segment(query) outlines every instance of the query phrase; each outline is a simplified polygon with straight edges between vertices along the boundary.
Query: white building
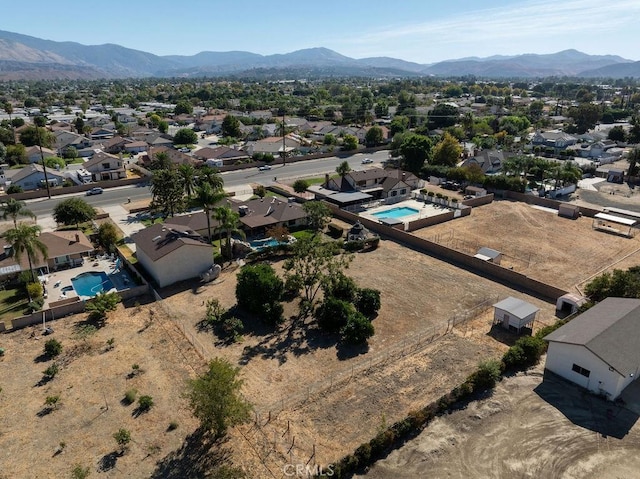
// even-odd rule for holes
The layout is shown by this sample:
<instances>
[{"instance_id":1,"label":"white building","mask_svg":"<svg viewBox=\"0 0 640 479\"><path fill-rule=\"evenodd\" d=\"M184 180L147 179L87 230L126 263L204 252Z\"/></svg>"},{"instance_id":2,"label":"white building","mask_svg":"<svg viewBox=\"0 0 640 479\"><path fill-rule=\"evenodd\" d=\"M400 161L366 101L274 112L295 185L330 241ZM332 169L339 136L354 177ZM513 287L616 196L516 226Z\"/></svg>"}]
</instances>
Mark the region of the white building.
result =
<instances>
[{"instance_id":1,"label":"white building","mask_svg":"<svg viewBox=\"0 0 640 479\"><path fill-rule=\"evenodd\" d=\"M550 343L545 366L548 370L597 394L601 394L611 400L616 399L621 393L638 375L640 364L640 299L630 298L607 298L544 338Z\"/></svg>"},{"instance_id":2,"label":"white building","mask_svg":"<svg viewBox=\"0 0 640 479\"><path fill-rule=\"evenodd\" d=\"M506 329L519 333L521 329L534 321L539 308L523 300L512 297L508 297L494 305L494 324L500 324Z\"/></svg>"}]
</instances>

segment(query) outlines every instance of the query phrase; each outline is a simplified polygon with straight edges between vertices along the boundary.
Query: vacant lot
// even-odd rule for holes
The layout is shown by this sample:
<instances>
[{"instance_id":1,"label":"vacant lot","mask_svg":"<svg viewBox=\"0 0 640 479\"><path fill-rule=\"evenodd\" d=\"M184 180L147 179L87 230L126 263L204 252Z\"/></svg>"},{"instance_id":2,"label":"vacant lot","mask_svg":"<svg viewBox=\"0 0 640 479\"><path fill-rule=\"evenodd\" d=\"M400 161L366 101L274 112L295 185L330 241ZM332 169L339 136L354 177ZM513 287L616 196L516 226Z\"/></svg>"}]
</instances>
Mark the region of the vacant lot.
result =
<instances>
[{"instance_id":1,"label":"vacant lot","mask_svg":"<svg viewBox=\"0 0 640 479\"><path fill-rule=\"evenodd\" d=\"M153 306L122 308L111 315L104 327L93 332L87 328L86 315L72 316L49 323L56 330L52 336L40 337L40 327L29 328L0 336L0 344L6 351L0 362L0 411L0 478L34 478L69 477L75 463L89 468L92 477L150 477L157 467L156 462L165 460L180 449L185 439L197 426L180 395L184 390L184 381L203 363L172 323L163 319ZM51 381L43 381L43 371L55 361L42 357L44 342L53 337L63 344L62 354L55 360L59 365L59 372ZM127 405L123 403L124 393L133 388L139 395L151 395L155 404L150 411L138 414L137 403ZM112 436L121 427L131 431L132 442L126 454L119 457L117 444ZM59 405L52 411L44 406L47 396L59 396ZM140 373L132 375L134 363L139 365ZM175 430L168 429L171 422L178 424ZM107 341L112 338L113 349L109 349Z\"/></svg>"},{"instance_id":2,"label":"vacant lot","mask_svg":"<svg viewBox=\"0 0 640 479\"><path fill-rule=\"evenodd\" d=\"M269 472L260 469L261 457L275 471L288 461L308 461L315 444L316 460L325 463L337 459L374 435L378 427L404 417L409 410L424 405L459 383L481 360L500 356L507 346L488 335L491 318L482 312L497 300L514 294L543 308L538 319L548 324L554 321L554 307L539 300L516 293L502 286L401 246L391 241L382 241L376 251L356 255L347 272L360 286L380 289L382 297L382 308L374 323L376 330L368 351L345 349L336 344L335 338L321 334L310 321L292 327L289 320L276 331L248 318L243 318L246 329L243 341L237 344L224 344L208 331L200 331L197 324L204 316L206 299L218 298L226 308L235 305L235 272L229 267L215 283L195 288L183 287L183 291L174 290L163 302L170 314L184 326L187 335L207 357L224 356L234 363L243 365L246 395L256 405L261 427L251 426L243 430L250 442L234 444L236 449L247 449L241 461L259 477ZM452 332L446 334L451 318L461 319L466 314L470 317L481 315L475 322L461 324ZM295 302L285 306L286 317L298 312ZM280 272L281 261L273 266Z\"/></svg>"},{"instance_id":3,"label":"vacant lot","mask_svg":"<svg viewBox=\"0 0 640 479\"><path fill-rule=\"evenodd\" d=\"M637 453L640 448L640 428L637 424L638 415L588 394L554 376L542 380L542 364L534 371L503 380L489 398L471 403L467 408L436 419L416 438L377 463L364 477L368 479L417 479L426 477L469 478L554 478L579 479L624 478L637 477L640 463Z\"/></svg>"},{"instance_id":4,"label":"vacant lot","mask_svg":"<svg viewBox=\"0 0 640 479\"><path fill-rule=\"evenodd\" d=\"M591 219L586 217L572 220L560 217L555 213L522 203L502 200L473 209L471 215L414 232L417 236L431 240L474 256L480 247L489 247L504 253L502 265L554 286L572 291L594 275L611 268L623 268L640 263L640 241L638 237L630 239L593 230Z\"/></svg>"}]
</instances>

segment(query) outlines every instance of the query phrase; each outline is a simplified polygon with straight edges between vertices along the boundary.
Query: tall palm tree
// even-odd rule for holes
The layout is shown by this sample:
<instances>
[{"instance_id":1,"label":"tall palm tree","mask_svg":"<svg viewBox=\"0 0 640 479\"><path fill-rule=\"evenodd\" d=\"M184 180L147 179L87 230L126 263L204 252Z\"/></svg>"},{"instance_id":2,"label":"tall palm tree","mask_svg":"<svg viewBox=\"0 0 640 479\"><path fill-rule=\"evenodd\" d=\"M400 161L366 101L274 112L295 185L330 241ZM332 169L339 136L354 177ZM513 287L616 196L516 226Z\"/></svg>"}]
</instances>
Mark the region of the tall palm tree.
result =
<instances>
[{"instance_id":1,"label":"tall palm tree","mask_svg":"<svg viewBox=\"0 0 640 479\"><path fill-rule=\"evenodd\" d=\"M230 259L232 258L232 253L231 236L235 233L244 238L246 234L239 227L239 214L227 206L223 206L214 208L214 217L218 222L218 226L216 230L221 233L225 232L226 240L225 245L226 253L226 257Z\"/></svg>"},{"instance_id":2,"label":"tall palm tree","mask_svg":"<svg viewBox=\"0 0 640 479\"><path fill-rule=\"evenodd\" d=\"M2 213L2 219L6 220L9 218L13 219L14 227L17 227L17 220L18 216L29 217L35 219L37 218L33 212L26 208L26 204L24 201L16 200L15 198L11 198L4 202L0 206Z\"/></svg>"},{"instance_id":3,"label":"tall palm tree","mask_svg":"<svg viewBox=\"0 0 640 479\"><path fill-rule=\"evenodd\" d=\"M39 225L28 225L20 222L16 227L5 232L2 236L11 246L12 253L12 257L19 263L25 252L28 259L32 281L36 283L36 279L33 267L33 262L38 260L40 257L47 258L47 246L38 239L41 229ZM33 298L29 297L30 302Z\"/></svg>"},{"instance_id":4,"label":"tall palm tree","mask_svg":"<svg viewBox=\"0 0 640 479\"><path fill-rule=\"evenodd\" d=\"M178 175L183 185L186 194L188 199L190 200L194 191L195 185L195 171L192 165L188 164L183 164L178 167Z\"/></svg>"},{"instance_id":5,"label":"tall palm tree","mask_svg":"<svg viewBox=\"0 0 640 479\"><path fill-rule=\"evenodd\" d=\"M221 189L215 189L209 182L204 182L195 188L195 199L198 205L202 207L206 215L208 235L209 241L211 241L212 236L210 220L212 211L214 210L215 205L225 197L225 192Z\"/></svg>"},{"instance_id":6,"label":"tall palm tree","mask_svg":"<svg viewBox=\"0 0 640 479\"><path fill-rule=\"evenodd\" d=\"M215 190L222 189L224 185L223 177L219 174L218 170L207 165L206 165L199 169L198 175L198 179L197 183L201 185L205 183L209 183L213 188Z\"/></svg>"},{"instance_id":7,"label":"tall palm tree","mask_svg":"<svg viewBox=\"0 0 640 479\"><path fill-rule=\"evenodd\" d=\"M344 161L337 166L335 171L339 174L341 178L344 178L351 170L351 166L350 168L348 161Z\"/></svg>"}]
</instances>

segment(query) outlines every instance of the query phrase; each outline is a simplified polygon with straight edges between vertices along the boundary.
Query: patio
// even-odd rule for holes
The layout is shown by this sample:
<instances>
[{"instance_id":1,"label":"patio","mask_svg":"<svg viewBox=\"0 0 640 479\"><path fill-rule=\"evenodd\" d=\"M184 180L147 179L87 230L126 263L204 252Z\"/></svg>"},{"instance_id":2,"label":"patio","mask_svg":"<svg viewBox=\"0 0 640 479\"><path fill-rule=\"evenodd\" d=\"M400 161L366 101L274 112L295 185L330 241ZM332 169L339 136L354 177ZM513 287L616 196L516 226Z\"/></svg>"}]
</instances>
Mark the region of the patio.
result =
<instances>
[{"instance_id":1,"label":"patio","mask_svg":"<svg viewBox=\"0 0 640 479\"><path fill-rule=\"evenodd\" d=\"M398 208L410 208L417 211L415 214L408 214L397 218L398 222L406 223L420 219L439 215L453 210L454 209L443 205L420 201L413 199L408 199L392 204L387 204L368 209L365 211L359 213L360 216L375 221L380 221L380 217L374 215L378 213Z\"/></svg>"},{"instance_id":2,"label":"patio","mask_svg":"<svg viewBox=\"0 0 640 479\"><path fill-rule=\"evenodd\" d=\"M79 297L73 286L71 279L83 273L92 272L103 272L107 274L115 289L119 291L125 290L136 285L129 274L121 265L121 260L110 259L112 257L86 257L82 266L57 271L46 275L45 289L47 294L43 308L47 310L50 302L56 302L65 299ZM81 296L81 299L90 299L86 296Z\"/></svg>"}]
</instances>

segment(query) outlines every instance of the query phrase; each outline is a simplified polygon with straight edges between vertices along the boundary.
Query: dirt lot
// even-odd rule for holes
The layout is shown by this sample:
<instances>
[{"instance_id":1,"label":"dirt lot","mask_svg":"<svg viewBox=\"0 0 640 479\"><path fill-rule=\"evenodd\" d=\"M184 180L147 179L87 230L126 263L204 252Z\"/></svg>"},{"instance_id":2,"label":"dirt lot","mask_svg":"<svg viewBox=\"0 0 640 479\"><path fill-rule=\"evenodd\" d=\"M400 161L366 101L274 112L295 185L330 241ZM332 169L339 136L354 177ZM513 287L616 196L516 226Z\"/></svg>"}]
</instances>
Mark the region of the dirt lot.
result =
<instances>
[{"instance_id":1,"label":"dirt lot","mask_svg":"<svg viewBox=\"0 0 640 479\"><path fill-rule=\"evenodd\" d=\"M640 466L640 430L636 414L583 392L576 387L552 375L542 380L542 364L534 371L503 380L489 398L471 403L467 408L436 419L416 438L374 465L364 477L368 479L416 479L426 477L469 478L533 478L596 479L637 477Z\"/></svg>"},{"instance_id":2,"label":"dirt lot","mask_svg":"<svg viewBox=\"0 0 640 479\"><path fill-rule=\"evenodd\" d=\"M37 478L70 477L72 467L77 464L90 468L91 477L149 477L160 468L155 462L168 461L197 426L180 395L184 390L184 381L202 361L175 327L156 313L150 324L150 310L155 310L155 305L136 307L121 307L108 318L107 325L85 338L78 334L78 326L86 323L86 315L71 316L49 323L55 330L53 336L39 337L41 327L28 328L0 336L0 346L7 350L0 362L2 374L0 378L0 478ZM60 371L51 381L42 383L43 372L53 361L41 357L45 340L52 337L62 342L63 351L56 361L60 364ZM149 412L136 415L136 404L126 406L121 402L125 392L131 388L152 397L155 404ZM118 448L112 436L120 427L131 430L132 442L127 453L120 457L116 453ZM61 404L49 413L45 407L45 397L59 395ZM131 378L132 364L138 364L143 372ZM107 350L107 341L114 338L113 349ZM179 426L170 432L168 427L174 420Z\"/></svg>"},{"instance_id":3,"label":"dirt lot","mask_svg":"<svg viewBox=\"0 0 640 479\"><path fill-rule=\"evenodd\" d=\"M542 307L538 324L554 322L554 306L512 291L507 288L401 246L390 241L382 241L377 251L357 254L347 272L360 286L378 288L382 294L382 308L374 323L376 330L368 351L346 349L336 346L335 338L325 336L310 325L289 329L288 322L276 332L245 317L246 334L240 344L223 344L210 331L198 331L197 323L204 317L206 300L216 297L228 308L235 304L235 271L225 270L216 283L193 289L174 290L163 302L170 314L183 324L187 335L207 357L223 356L243 367L246 394L257 408L260 426L252 425L241 429L248 440L235 443L233 449L245 452L239 460L257 477L270 476L263 463L275 474L288 462L306 462L316 449L315 461L326 463L337 459L374 435L379 427L404 417L409 410L426 404L460 382L482 359L500 356L507 346L488 335L492 313L481 314L487 306L509 295L515 295ZM449 320L455 316L460 319L470 310L469 316L481 315L476 321L464 324L446 334ZM285 315L293 315L297 311L296 304L286 304ZM282 263L276 262L273 266L279 271Z\"/></svg>"},{"instance_id":4,"label":"dirt lot","mask_svg":"<svg viewBox=\"0 0 640 479\"><path fill-rule=\"evenodd\" d=\"M636 237L631 239L593 230L591 218L583 217L573 220L560 217L555 213L517 202L502 200L473 209L470 216L415 231L416 235L472 255L484 246L495 249L503 253L502 265L560 288L575 292L575 285L582 286L587 279L609 268L623 269L640 263L640 239Z\"/></svg>"}]
</instances>

